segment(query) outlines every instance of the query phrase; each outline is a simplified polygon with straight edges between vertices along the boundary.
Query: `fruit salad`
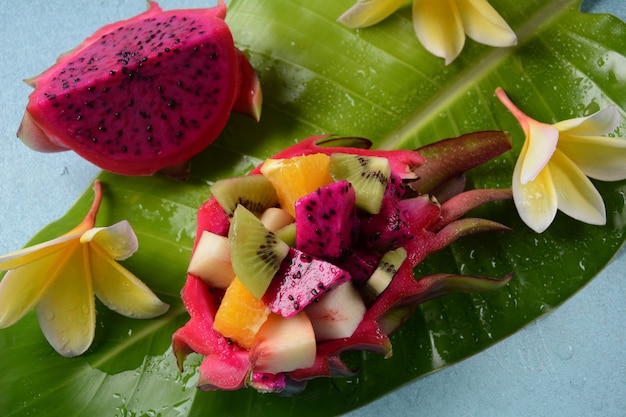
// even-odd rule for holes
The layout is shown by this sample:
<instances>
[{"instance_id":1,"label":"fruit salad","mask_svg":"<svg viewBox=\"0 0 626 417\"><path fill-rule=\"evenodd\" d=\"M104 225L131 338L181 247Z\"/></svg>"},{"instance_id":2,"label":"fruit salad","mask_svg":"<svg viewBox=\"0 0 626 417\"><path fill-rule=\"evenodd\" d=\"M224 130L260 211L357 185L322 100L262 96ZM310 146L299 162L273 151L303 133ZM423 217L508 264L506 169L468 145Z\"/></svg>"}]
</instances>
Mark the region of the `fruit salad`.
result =
<instances>
[{"instance_id":1,"label":"fruit salad","mask_svg":"<svg viewBox=\"0 0 626 417\"><path fill-rule=\"evenodd\" d=\"M415 278L412 270L428 255L473 232L506 232L506 226L486 219L462 217L470 210L485 203L511 198L510 189L464 190L463 172L492 159L511 148L508 135L501 132L480 132L442 141L415 151L403 150L373 151L367 139L321 136L308 138L268 159L246 176L218 180L210 187L211 197L199 208L197 236L182 297L191 319L173 335L173 347L181 370L188 354L195 352L205 356L199 368L199 388L229 390L249 387L264 392L298 393L311 378L349 376L359 371L348 368L339 355L346 350L367 350L390 356L392 348L389 336L421 302L453 292L467 292L500 288L512 277L490 278L444 273Z\"/></svg>"}]
</instances>

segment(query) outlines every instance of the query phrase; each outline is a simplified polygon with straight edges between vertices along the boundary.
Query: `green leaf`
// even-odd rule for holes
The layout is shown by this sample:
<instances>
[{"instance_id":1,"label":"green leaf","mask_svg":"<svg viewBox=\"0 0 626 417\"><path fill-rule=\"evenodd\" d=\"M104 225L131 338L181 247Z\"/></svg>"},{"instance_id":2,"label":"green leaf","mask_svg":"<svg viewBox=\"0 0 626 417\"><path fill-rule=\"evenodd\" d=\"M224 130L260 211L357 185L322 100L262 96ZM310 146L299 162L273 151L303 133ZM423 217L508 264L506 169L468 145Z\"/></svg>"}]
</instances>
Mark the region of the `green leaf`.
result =
<instances>
[{"instance_id":1,"label":"green leaf","mask_svg":"<svg viewBox=\"0 0 626 417\"><path fill-rule=\"evenodd\" d=\"M218 141L194 160L190 180L184 183L157 176L128 178L105 173L99 175L107 191L97 223L107 225L122 219L129 220L137 232L141 250L124 264L173 307L164 317L146 321L126 319L99 305L95 345L82 357L67 360L54 353L41 334L34 314L29 314L16 325L0 332L0 409L7 415L145 415L178 416L223 415L285 416L334 415L354 409L415 378L468 357L504 338L563 302L600 272L624 241L626 215L623 197L626 183L596 183L606 202L609 223L604 227L583 225L560 214L548 231L538 236L521 223L511 202L492 203L476 214L512 227L514 232L468 237L427 259L416 273L420 275L438 272L499 276L514 272L512 283L500 290L472 295L457 294L423 304L393 337L394 356L388 360L373 354L349 353L346 360L361 371L356 378L312 381L304 393L292 399L246 391L231 392L202 392L195 389L197 356L192 356L181 374L170 350L171 334L188 319L179 297L194 237L196 208L209 196L209 185L215 180L247 172L261 160L306 136L327 133L370 138L377 148L413 148L445 138L480 130L508 130L512 133L514 150L471 172L470 187L509 187L513 165L524 136L514 119L494 97L495 87L502 86L519 107L531 116L546 123L589 114L611 102L618 105L623 115L626 104L626 86L623 69L626 65L626 25L613 17L584 15L578 11L579 0L491 0L520 37L518 47L499 50L468 41L460 57L449 66L426 52L412 33L409 4L375 27L353 31L334 21L353 2L330 0L274 0L272 4L251 0L231 0L227 18L239 47L247 54L260 75L264 93L264 106L260 124L234 114ZM39 233L32 242L57 236L80 222L93 196L89 189L68 214Z\"/></svg>"}]
</instances>

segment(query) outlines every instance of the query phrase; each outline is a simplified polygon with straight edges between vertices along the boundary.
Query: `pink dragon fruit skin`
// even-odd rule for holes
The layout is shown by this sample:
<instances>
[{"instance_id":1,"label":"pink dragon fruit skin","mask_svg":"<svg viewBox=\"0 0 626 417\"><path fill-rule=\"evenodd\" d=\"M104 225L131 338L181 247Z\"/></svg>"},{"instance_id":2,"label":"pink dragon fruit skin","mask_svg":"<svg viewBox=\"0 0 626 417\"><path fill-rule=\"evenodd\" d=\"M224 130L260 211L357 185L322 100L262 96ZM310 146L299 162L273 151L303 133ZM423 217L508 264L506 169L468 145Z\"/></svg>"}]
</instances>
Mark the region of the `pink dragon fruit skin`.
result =
<instances>
[{"instance_id":1,"label":"pink dragon fruit skin","mask_svg":"<svg viewBox=\"0 0 626 417\"><path fill-rule=\"evenodd\" d=\"M411 313L419 303L454 292L469 292L500 288L510 280L511 275L499 279L448 274L437 274L416 279L412 270L429 254L441 249L463 236L479 232L507 230L503 225L484 219L461 218L470 210L488 202L512 198L510 189L463 191L442 204L427 194L399 199L397 207L414 238L402 242L409 255L387 288L368 309L361 323L350 337L318 342L315 363L312 367L275 375L257 374L251 368L246 351L222 337L212 327L214 317L221 295L221 290L210 289L199 279L189 276L182 292L182 299L192 319L173 335L173 349L180 367L189 353L196 352L206 356L199 369L199 388L207 390L232 390L248 386L263 392L273 391L292 396L304 389L307 380L320 377L347 377L357 373L345 364L339 355L346 350L366 350L388 356L393 353L389 336ZM360 153L364 150L331 146L342 141L328 140L325 135L305 140L273 156L285 158L292 156L320 152L331 153L335 151ZM228 228L228 218L221 210L213 197L201 206L198 215L198 236L204 230L226 235ZM395 170L418 170L422 160L420 155L413 151L367 151L375 155L396 157ZM475 152L470 155L475 166L494 157L487 148L487 156ZM489 138L499 143L503 152L511 146L507 135ZM461 138L458 147L469 146L474 150L482 144ZM463 158L463 152L455 152L455 158ZM432 164L438 164L443 160L434 158ZM436 188L440 183L434 182L428 187ZM321 140L330 147L319 146ZM400 198L403 191L394 190ZM415 166L410 161L420 161ZM444 144L450 147L451 141Z\"/></svg>"},{"instance_id":2,"label":"pink dragon fruit skin","mask_svg":"<svg viewBox=\"0 0 626 417\"><path fill-rule=\"evenodd\" d=\"M258 78L244 54L235 47L231 33L225 22L226 6L222 1L214 8L164 11L154 2L149 2L149 10L132 18L104 26L72 51L59 57L55 64L41 74L27 81L33 88L18 134L19 138L33 149L46 152L72 150L104 170L126 175L147 175L183 164L210 144L221 133L232 111L245 113L259 120L262 96Z\"/></svg>"}]
</instances>

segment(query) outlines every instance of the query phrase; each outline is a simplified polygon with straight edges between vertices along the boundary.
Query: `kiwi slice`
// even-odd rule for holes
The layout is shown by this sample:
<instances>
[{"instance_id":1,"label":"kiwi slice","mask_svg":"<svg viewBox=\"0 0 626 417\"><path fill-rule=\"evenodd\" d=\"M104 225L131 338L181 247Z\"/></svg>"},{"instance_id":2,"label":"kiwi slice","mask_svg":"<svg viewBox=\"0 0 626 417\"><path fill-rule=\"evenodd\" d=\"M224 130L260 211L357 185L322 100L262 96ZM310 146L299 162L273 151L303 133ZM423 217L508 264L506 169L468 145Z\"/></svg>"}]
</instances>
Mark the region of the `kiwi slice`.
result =
<instances>
[{"instance_id":1,"label":"kiwi slice","mask_svg":"<svg viewBox=\"0 0 626 417\"><path fill-rule=\"evenodd\" d=\"M292 223L287 225L276 231L276 236L286 243L291 247L295 247L296 237L296 223Z\"/></svg>"},{"instance_id":2,"label":"kiwi slice","mask_svg":"<svg viewBox=\"0 0 626 417\"><path fill-rule=\"evenodd\" d=\"M365 156L353 154L339 153L333 153L330 157L329 171L332 178L336 181L347 179L353 185L356 195L356 203L357 207L372 214L377 214L380 210L383 197L390 177L391 171L389 160L387 158L374 156Z\"/></svg>"},{"instance_id":3,"label":"kiwi slice","mask_svg":"<svg viewBox=\"0 0 626 417\"><path fill-rule=\"evenodd\" d=\"M289 246L263 225L257 216L240 204L234 209L228 236L230 244L232 266L236 275L252 295L258 299L262 297L289 251Z\"/></svg>"},{"instance_id":4,"label":"kiwi slice","mask_svg":"<svg viewBox=\"0 0 626 417\"><path fill-rule=\"evenodd\" d=\"M374 273L368 278L363 287L364 298L369 301L375 300L388 286L402 264L407 257L407 252L404 247L400 247L392 251L385 253L381 259Z\"/></svg>"},{"instance_id":5,"label":"kiwi slice","mask_svg":"<svg viewBox=\"0 0 626 417\"><path fill-rule=\"evenodd\" d=\"M229 217L232 217L233 213L238 205L242 205L255 214L260 214L266 209L274 206L278 204L278 198L275 189L269 180L261 174L255 174L218 180L210 188L212 194Z\"/></svg>"}]
</instances>

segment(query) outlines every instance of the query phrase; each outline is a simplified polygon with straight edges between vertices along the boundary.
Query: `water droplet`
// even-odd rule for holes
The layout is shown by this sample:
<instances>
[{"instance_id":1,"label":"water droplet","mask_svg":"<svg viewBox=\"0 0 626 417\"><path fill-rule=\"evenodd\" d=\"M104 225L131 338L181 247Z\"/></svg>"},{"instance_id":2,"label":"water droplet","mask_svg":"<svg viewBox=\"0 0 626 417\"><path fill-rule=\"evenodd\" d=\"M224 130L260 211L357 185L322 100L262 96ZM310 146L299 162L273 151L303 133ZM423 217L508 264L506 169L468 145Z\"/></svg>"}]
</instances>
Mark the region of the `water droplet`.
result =
<instances>
[{"instance_id":1,"label":"water droplet","mask_svg":"<svg viewBox=\"0 0 626 417\"><path fill-rule=\"evenodd\" d=\"M556 349L556 353L559 358L564 361L568 360L572 358L574 354L573 347L570 345L563 345L565 346L561 346Z\"/></svg>"}]
</instances>

